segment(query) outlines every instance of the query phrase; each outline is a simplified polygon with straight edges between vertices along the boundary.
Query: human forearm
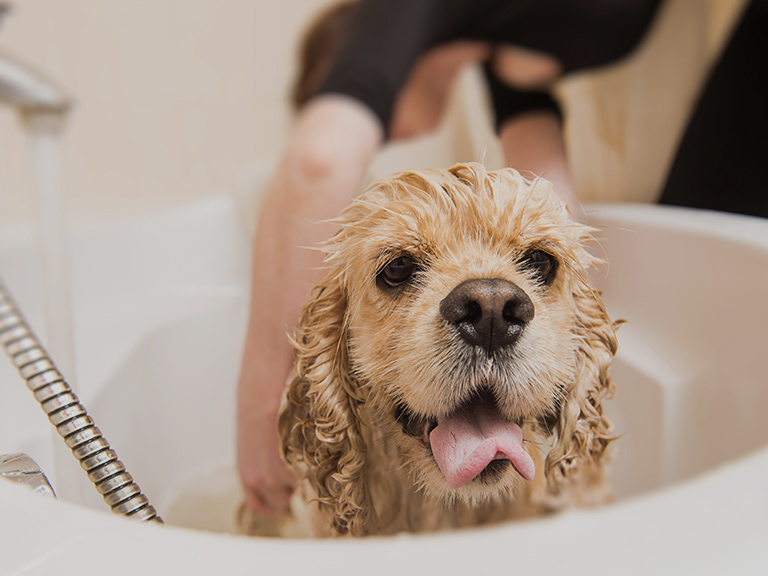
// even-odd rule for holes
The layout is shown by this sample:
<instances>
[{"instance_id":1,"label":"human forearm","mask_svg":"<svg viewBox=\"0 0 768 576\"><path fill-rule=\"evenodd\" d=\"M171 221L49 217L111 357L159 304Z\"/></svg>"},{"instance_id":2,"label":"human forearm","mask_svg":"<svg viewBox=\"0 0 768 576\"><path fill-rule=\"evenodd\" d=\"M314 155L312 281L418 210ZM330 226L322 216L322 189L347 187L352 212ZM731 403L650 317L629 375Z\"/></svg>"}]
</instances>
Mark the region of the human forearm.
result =
<instances>
[{"instance_id":1,"label":"human forearm","mask_svg":"<svg viewBox=\"0 0 768 576\"><path fill-rule=\"evenodd\" d=\"M317 247L333 233L334 226L325 222L338 214L358 192L365 173L380 141L380 129L374 118L358 104L340 97L326 97L315 104L311 104L298 120L288 145L269 187L260 215L254 246L252 265L252 291L250 325L248 336L250 351L259 354L266 349L288 346L285 334L291 332L299 315L300 309L318 279L322 256ZM283 351L273 358L281 358L279 370L286 371L291 358Z\"/></svg>"},{"instance_id":2,"label":"human forearm","mask_svg":"<svg viewBox=\"0 0 768 576\"><path fill-rule=\"evenodd\" d=\"M567 204L572 215L577 215L580 211L577 199L574 193L573 186L568 166L560 119L554 113L547 111L529 112L513 118L503 124L499 134L506 164L525 174L527 172L546 178L553 183L558 194Z\"/></svg>"},{"instance_id":3,"label":"human forearm","mask_svg":"<svg viewBox=\"0 0 768 576\"><path fill-rule=\"evenodd\" d=\"M280 399L292 361L292 352L287 335L293 331L302 306L319 277L322 255L315 248L332 234L334 226L320 222L335 217L358 191L367 168L380 143L381 130L377 120L359 104L340 97L324 97L306 107L298 119L262 205L254 246L252 265L251 309L238 389L238 459L247 507L266 514L286 507L292 482L286 469L279 460L276 420Z\"/></svg>"}]
</instances>

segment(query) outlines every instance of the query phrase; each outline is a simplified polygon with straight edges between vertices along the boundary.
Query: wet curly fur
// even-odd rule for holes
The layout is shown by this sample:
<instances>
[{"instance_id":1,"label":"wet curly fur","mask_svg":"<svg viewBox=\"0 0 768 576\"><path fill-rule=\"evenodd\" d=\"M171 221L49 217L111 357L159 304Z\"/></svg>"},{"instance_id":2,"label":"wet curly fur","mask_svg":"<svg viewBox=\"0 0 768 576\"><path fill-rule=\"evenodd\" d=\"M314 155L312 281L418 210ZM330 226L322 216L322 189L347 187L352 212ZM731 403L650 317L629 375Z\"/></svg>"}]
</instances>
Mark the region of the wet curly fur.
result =
<instances>
[{"instance_id":1,"label":"wet curly fur","mask_svg":"<svg viewBox=\"0 0 768 576\"><path fill-rule=\"evenodd\" d=\"M602 466L611 437L602 402L614 392L608 369L617 347L613 326L585 270L599 262L583 248L591 238L588 228L570 219L564 206L544 179L528 180L512 169L489 172L474 162L442 170L405 171L374 183L339 216L340 229L324 247L329 270L304 308L295 339L297 361L279 420L283 456L298 476L316 535L369 535L473 525L546 513L572 504L602 503L608 496ZM409 421L425 422L446 414L479 393L489 396L505 419L521 423L524 447L536 463L536 479L527 482L510 466L489 472L456 489L449 488L425 439L407 431ZM522 288L536 311L513 346L492 353L464 341L440 314L440 303L457 286L468 279L503 279ZM403 284L382 281L383 269L402 256L412 269ZM544 279L530 259L533 252L551 259L550 276Z\"/></svg>"}]
</instances>

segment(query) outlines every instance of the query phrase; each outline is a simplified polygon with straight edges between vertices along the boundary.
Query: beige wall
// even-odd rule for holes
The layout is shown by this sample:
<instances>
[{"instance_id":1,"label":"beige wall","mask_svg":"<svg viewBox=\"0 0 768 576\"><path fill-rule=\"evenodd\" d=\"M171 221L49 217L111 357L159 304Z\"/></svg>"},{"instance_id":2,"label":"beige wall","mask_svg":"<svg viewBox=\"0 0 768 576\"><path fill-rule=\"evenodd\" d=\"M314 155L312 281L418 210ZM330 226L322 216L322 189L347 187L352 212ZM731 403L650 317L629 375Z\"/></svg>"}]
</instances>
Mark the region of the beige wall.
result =
<instances>
[{"instance_id":1,"label":"beige wall","mask_svg":"<svg viewBox=\"0 0 768 576\"><path fill-rule=\"evenodd\" d=\"M324 0L293 0L282 2L259 0L23 0L16 2L0 29L0 49L22 58L57 81L72 95L75 105L65 137L66 187L74 212L101 215L130 213L234 188L247 166L274 153L289 121L285 94L293 68L294 49L300 28ZM28 144L13 111L0 110L0 209L8 214L28 211L30 185Z\"/></svg>"},{"instance_id":2,"label":"beige wall","mask_svg":"<svg viewBox=\"0 0 768 576\"><path fill-rule=\"evenodd\" d=\"M295 47L301 30L311 16L330 0L18 0L0 29L0 48L33 63L71 92L75 105L65 139L66 188L74 214L101 217L135 213L236 189L253 167L270 159L279 149L289 121L286 93L294 68ZM573 78L562 89L569 114L568 138L576 183L583 198L652 200L688 107L696 93L718 33L744 0L669 0L666 19L634 61L616 69ZM461 160L484 160L494 168L500 161L482 109L483 93L468 82L458 89L451 118L437 135L421 142L388 150L374 165L374 177L406 165L432 165ZM30 156L17 117L8 109L0 111L0 216L16 217L30 212Z\"/></svg>"}]
</instances>

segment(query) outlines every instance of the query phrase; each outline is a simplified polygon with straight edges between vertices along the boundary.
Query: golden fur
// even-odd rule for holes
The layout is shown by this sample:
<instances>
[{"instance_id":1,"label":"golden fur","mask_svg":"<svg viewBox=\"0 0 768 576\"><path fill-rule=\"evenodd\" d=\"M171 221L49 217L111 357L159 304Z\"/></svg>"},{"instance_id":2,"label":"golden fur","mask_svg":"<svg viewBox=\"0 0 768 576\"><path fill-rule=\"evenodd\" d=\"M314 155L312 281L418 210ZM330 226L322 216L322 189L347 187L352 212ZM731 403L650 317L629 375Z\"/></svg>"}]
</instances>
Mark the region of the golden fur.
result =
<instances>
[{"instance_id":1,"label":"golden fur","mask_svg":"<svg viewBox=\"0 0 768 576\"><path fill-rule=\"evenodd\" d=\"M583 247L591 238L588 228L572 220L546 180L528 180L512 169L488 172L476 162L442 170L405 171L373 184L339 216L340 229L325 246L329 270L304 308L295 339L297 361L279 420L283 455L298 476L316 535L368 535L466 526L540 514L575 503L595 503L607 499L602 466L611 437L601 403L614 392L608 369L616 350L615 331L585 270L598 262ZM522 423L525 450L535 459L537 477L529 483L511 468L488 483L475 480L455 490L449 487L424 439L408 434L397 418L398 406L407 406L408 413L428 420L448 413L482 389L492 396L502 417ZM463 341L438 312L441 301L460 283L473 278L506 280L520 287L532 301L536 313L511 349L490 356ZM418 266L412 281L396 290L383 289L378 277L388 261L405 254ZM523 263L531 250L544 251L557 261L555 277L546 285Z\"/></svg>"}]
</instances>

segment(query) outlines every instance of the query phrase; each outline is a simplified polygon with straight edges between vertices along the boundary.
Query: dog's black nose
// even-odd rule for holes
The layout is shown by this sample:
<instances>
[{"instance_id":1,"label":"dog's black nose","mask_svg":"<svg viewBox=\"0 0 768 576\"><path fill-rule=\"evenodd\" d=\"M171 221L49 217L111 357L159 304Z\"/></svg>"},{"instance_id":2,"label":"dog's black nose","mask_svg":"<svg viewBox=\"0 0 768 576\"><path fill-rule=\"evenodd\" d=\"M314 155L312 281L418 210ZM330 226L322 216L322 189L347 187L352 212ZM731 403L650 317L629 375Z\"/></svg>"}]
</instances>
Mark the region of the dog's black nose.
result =
<instances>
[{"instance_id":1,"label":"dog's black nose","mask_svg":"<svg viewBox=\"0 0 768 576\"><path fill-rule=\"evenodd\" d=\"M489 353L514 343L520 335L525 325L534 318L534 306L527 294L517 284L501 279L472 279L460 283L440 304L440 313L445 320L456 326L462 338L469 344L480 346Z\"/></svg>"}]
</instances>

